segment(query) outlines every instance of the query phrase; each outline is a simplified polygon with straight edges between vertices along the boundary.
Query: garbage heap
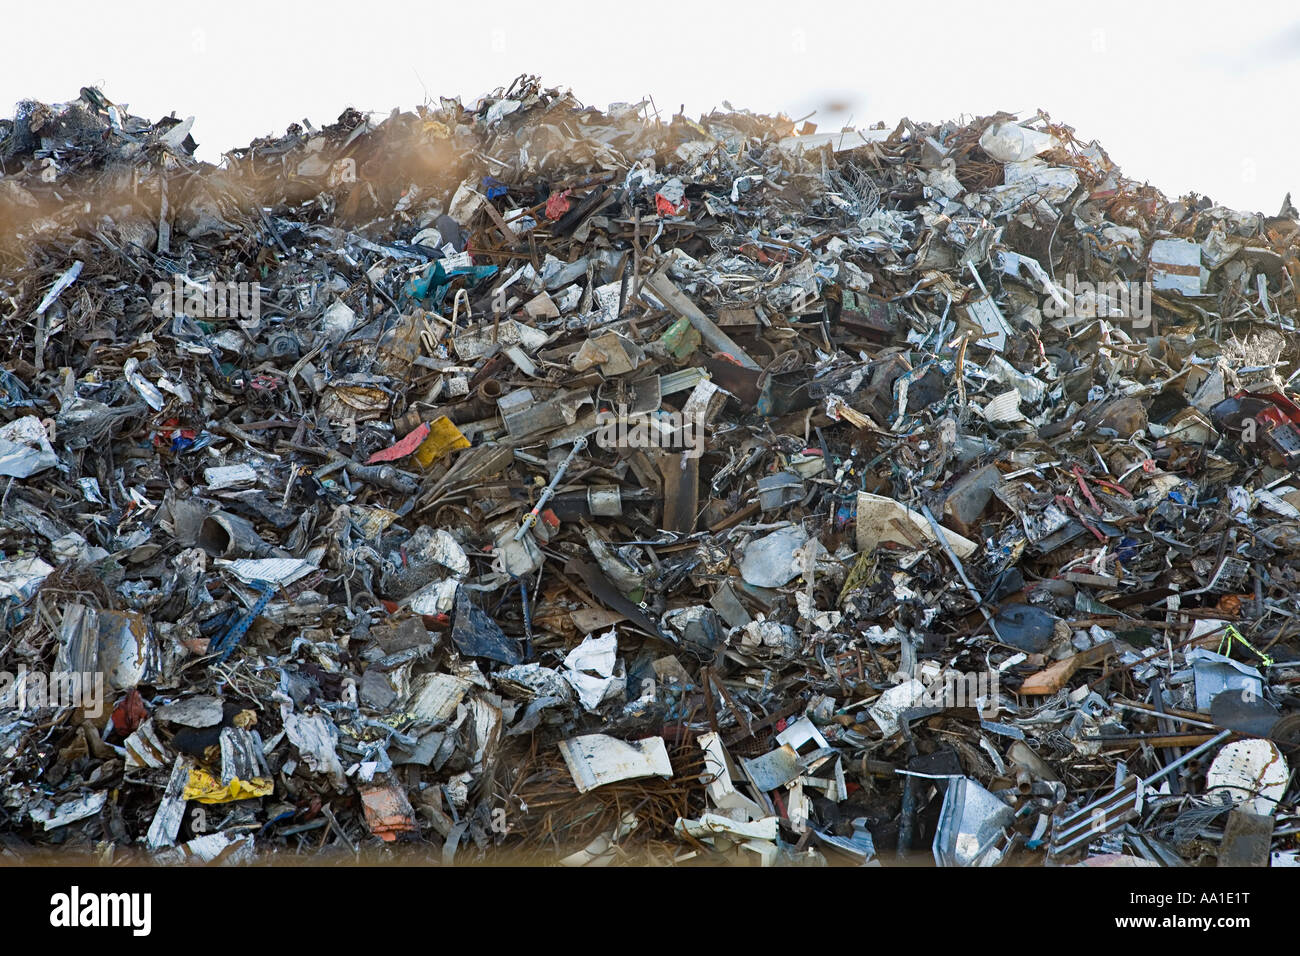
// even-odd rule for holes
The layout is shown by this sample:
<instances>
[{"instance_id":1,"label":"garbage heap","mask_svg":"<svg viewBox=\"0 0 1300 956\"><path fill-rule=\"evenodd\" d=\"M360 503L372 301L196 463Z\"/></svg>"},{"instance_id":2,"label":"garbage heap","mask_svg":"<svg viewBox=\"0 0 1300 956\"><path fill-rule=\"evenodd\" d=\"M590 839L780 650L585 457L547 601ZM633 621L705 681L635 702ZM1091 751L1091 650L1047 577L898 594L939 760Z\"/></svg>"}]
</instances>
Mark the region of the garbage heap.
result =
<instances>
[{"instance_id":1,"label":"garbage heap","mask_svg":"<svg viewBox=\"0 0 1300 956\"><path fill-rule=\"evenodd\" d=\"M194 118L147 121L90 87L68 104L22 103L0 132L0 855L91 854L100 860L245 861L285 852L526 861L957 866L1295 864L1300 521L1296 209L1271 217L1160 194L1045 114L831 132L741 110L666 117L649 101L599 110L524 76L470 106L449 98L380 119L353 111L227 152L219 167L195 159Z\"/></svg>"}]
</instances>

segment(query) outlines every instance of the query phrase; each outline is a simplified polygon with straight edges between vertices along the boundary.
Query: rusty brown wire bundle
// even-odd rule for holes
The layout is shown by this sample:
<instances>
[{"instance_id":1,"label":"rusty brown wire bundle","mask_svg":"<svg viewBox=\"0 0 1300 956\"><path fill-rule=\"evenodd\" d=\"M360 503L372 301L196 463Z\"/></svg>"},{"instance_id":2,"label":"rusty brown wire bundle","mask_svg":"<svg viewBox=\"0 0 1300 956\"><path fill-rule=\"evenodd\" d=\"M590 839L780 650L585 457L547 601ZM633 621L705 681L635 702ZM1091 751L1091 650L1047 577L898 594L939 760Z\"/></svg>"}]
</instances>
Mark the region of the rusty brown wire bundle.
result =
<instances>
[{"instance_id":1,"label":"rusty brown wire bundle","mask_svg":"<svg viewBox=\"0 0 1300 956\"><path fill-rule=\"evenodd\" d=\"M670 779L653 778L608 784L584 794L579 793L557 748L534 749L526 755L507 796L510 807L523 808L521 816L513 810L511 829L522 837L516 851L536 862L554 861L585 847L598 838L615 834L626 813L635 815L637 827L620 846L638 848L642 853L650 851L653 843L670 840L678 851L681 842L672 836L676 819L693 817L704 809L704 754L694 741L669 742L668 752L674 775Z\"/></svg>"},{"instance_id":2,"label":"rusty brown wire bundle","mask_svg":"<svg viewBox=\"0 0 1300 956\"><path fill-rule=\"evenodd\" d=\"M29 655L34 651L42 656L52 654L62 616L61 605L68 600L79 600L102 609L114 608L117 604L104 581L92 568L65 561L46 577L29 602L31 613L11 631L13 640L0 644L0 662L8 662L11 651L20 646L26 647Z\"/></svg>"}]
</instances>

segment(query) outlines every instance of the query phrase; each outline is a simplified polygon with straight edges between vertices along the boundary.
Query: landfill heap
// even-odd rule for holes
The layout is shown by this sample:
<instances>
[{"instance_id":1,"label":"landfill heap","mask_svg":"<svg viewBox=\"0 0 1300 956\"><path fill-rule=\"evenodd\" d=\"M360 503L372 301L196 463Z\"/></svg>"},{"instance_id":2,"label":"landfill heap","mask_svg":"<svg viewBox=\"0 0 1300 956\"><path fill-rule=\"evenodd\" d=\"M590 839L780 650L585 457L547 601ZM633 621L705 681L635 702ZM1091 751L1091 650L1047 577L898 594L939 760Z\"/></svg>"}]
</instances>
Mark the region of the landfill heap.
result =
<instances>
[{"instance_id":1,"label":"landfill heap","mask_svg":"<svg viewBox=\"0 0 1300 956\"><path fill-rule=\"evenodd\" d=\"M611 864L1294 865L1300 624L1300 433L1296 210L1248 215L1195 196L1172 202L1045 115L831 132L740 110L664 118L649 101L597 110L527 76L470 106L449 98L380 119L354 111L228 152L219 168L196 160L192 119L143 120L90 87L69 104L22 103L0 131L0 860L82 852L104 861L233 862L296 854Z\"/></svg>"}]
</instances>

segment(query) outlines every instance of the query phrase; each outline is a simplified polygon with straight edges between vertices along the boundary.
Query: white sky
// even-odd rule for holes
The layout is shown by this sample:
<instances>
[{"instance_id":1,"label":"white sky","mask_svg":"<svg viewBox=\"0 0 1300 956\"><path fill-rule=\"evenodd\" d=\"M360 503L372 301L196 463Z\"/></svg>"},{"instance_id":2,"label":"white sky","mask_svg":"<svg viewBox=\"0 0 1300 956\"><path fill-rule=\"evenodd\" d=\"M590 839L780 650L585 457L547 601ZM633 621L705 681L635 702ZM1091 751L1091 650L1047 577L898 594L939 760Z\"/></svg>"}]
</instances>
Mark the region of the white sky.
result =
<instances>
[{"instance_id":1,"label":"white sky","mask_svg":"<svg viewBox=\"0 0 1300 956\"><path fill-rule=\"evenodd\" d=\"M814 109L821 130L909 118L932 121L1004 110L1030 115L1038 107L1103 145L1128 176L1149 181L1173 197L1190 189L1234 207L1276 214L1288 189L1300 203L1300 132L1290 100L1300 82L1300 8L1284 2L1155 2L1103 0L963 2L775 2L752 0L742 5L666 0L645 3L550 0L307 2L168 2L62 0L58 4L10 3L2 14L6 49L0 60L0 113L27 96L52 103L74 99L82 85L100 85L107 97L152 120L171 112L198 117L193 132L205 159L308 117L317 126L333 121L346 106L383 113L442 95L460 95L467 102L527 71L597 107L651 95L665 117L684 105L692 117L726 100L738 107L799 117Z\"/></svg>"}]
</instances>

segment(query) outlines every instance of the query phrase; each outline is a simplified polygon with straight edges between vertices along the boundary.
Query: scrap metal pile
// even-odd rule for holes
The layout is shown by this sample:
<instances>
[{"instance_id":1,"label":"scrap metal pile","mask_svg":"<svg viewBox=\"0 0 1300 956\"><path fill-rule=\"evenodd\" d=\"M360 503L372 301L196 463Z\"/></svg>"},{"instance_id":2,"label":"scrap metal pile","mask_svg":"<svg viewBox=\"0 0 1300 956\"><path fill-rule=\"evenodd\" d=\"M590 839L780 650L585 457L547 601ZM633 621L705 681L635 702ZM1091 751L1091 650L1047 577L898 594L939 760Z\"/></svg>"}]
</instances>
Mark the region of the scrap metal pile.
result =
<instances>
[{"instance_id":1,"label":"scrap metal pile","mask_svg":"<svg viewBox=\"0 0 1300 956\"><path fill-rule=\"evenodd\" d=\"M1300 566L1300 434L1296 210L1245 215L1194 196L1171 202L1045 115L830 132L740 110L666 118L649 101L597 110L526 76L469 107L448 98L381 119L354 111L228 152L219 168L196 160L191 119L143 120L90 87L68 104L23 103L0 129L0 855L95 853L101 860L242 861L280 854L416 853L441 859L749 864L1295 864Z\"/></svg>"}]
</instances>

